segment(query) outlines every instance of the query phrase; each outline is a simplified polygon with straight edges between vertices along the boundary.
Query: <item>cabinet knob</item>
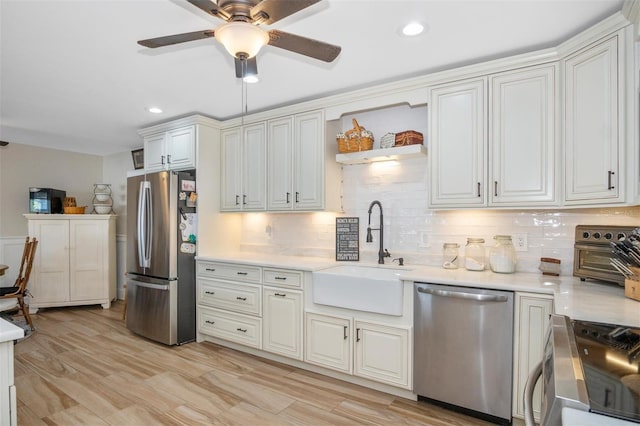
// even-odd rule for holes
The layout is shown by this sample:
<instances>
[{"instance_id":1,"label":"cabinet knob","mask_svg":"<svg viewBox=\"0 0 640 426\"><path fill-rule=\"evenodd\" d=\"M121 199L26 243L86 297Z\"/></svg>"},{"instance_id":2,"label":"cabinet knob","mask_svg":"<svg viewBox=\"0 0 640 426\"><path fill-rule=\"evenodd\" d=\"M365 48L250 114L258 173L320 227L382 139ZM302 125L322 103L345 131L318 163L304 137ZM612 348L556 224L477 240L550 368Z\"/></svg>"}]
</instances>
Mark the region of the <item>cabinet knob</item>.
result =
<instances>
[{"instance_id":1,"label":"cabinet knob","mask_svg":"<svg viewBox=\"0 0 640 426\"><path fill-rule=\"evenodd\" d=\"M212 325L216 323L214 321L206 320L205 321L206 324L210 324Z\"/></svg>"},{"instance_id":2,"label":"cabinet knob","mask_svg":"<svg viewBox=\"0 0 640 426\"><path fill-rule=\"evenodd\" d=\"M167 155L167 164L170 164L171 162L171 155Z\"/></svg>"},{"instance_id":3,"label":"cabinet knob","mask_svg":"<svg viewBox=\"0 0 640 426\"><path fill-rule=\"evenodd\" d=\"M247 329L237 328L237 332L238 331L245 333L247 332Z\"/></svg>"},{"instance_id":4,"label":"cabinet knob","mask_svg":"<svg viewBox=\"0 0 640 426\"><path fill-rule=\"evenodd\" d=\"M290 202L290 192L286 192L286 204L289 204Z\"/></svg>"},{"instance_id":5,"label":"cabinet knob","mask_svg":"<svg viewBox=\"0 0 640 426\"><path fill-rule=\"evenodd\" d=\"M277 293L273 294L278 297L286 297L286 294Z\"/></svg>"},{"instance_id":6,"label":"cabinet knob","mask_svg":"<svg viewBox=\"0 0 640 426\"><path fill-rule=\"evenodd\" d=\"M343 326L343 338L345 341L348 337L347 332L347 326Z\"/></svg>"},{"instance_id":7,"label":"cabinet knob","mask_svg":"<svg viewBox=\"0 0 640 426\"><path fill-rule=\"evenodd\" d=\"M360 341L360 337L359 334L360 330L358 327L356 330L356 342L359 342Z\"/></svg>"},{"instance_id":8,"label":"cabinet knob","mask_svg":"<svg viewBox=\"0 0 640 426\"><path fill-rule=\"evenodd\" d=\"M235 198L235 205L239 205L239 195L236 195Z\"/></svg>"},{"instance_id":9,"label":"cabinet knob","mask_svg":"<svg viewBox=\"0 0 640 426\"><path fill-rule=\"evenodd\" d=\"M205 291L205 294L214 295L215 295L215 292L211 291Z\"/></svg>"},{"instance_id":10,"label":"cabinet knob","mask_svg":"<svg viewBox=\"0 0 640 426\"><path fill-rule=\"evenodd\" d=\"M481 186L480 182L477 182L477 197L481 197Z\"/></svg>"},{"instance_id":11,"label":"cabinet knob","mask_svg":"<svg viewBox=\"0 0 640 426\"><path fill-rule=\"evenodd\" d=\"M161 165L163 165L164 167L165 163L165 156L163 155L161 155Z\"/></svg>"},{"instance_id":12,"label":"cabinet knob","mask_svg":"<svg viewBox=\"0 0 640 426\"><path fill-rule=\"evenodd\" d=\"M241 297L239 296L235 298L238 300L245 301L248 299L245 297Z\"/></svg>"}]
</instances>

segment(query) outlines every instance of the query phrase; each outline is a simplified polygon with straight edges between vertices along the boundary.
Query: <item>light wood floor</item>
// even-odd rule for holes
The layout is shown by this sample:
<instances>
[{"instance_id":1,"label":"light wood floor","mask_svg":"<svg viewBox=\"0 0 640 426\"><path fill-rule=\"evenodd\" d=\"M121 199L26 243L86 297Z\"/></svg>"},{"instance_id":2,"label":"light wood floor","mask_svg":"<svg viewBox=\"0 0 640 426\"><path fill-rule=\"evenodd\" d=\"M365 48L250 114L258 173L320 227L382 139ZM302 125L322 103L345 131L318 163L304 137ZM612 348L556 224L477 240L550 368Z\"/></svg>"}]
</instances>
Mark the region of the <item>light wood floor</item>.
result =
<instances>
[{"instance_id":1,"label":"light wood floor","mask_svg":"<svg viewBox=\"0 0 640 426\"><path fill-rule=\"evenodd\" d=\"M19 425L152 425L157 424L180 425L417 425L489 425L484 422L423 403L396 397L208 343L191 343L177 347L169 347L151 342L129 332L121 319L123 304L117 303L109 310L93 307L43 309L33 318L38 331L15 345L15 381L17 389Z\"/></svg>"}]
</instances>

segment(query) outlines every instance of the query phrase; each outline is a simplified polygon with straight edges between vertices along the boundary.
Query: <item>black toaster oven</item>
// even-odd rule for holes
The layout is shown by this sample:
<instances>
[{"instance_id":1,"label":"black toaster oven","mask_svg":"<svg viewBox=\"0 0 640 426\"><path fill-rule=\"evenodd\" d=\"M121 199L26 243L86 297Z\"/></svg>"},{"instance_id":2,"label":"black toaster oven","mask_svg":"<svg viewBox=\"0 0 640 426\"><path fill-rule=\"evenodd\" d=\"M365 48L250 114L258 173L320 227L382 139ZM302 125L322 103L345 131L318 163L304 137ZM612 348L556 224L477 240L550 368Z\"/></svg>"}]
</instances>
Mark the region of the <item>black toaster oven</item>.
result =
<instances>
[{"instance_id":1,"label":"black toaster oven","mask_svg":"<svg viewBox=\"0 0 640 426\"><path fill-rule=\"evenodd\" d=\"M66 195L66 191L48 188L39 188L31 187L29 190L29 212L32 213L57 214L63 214L63 202Z\"/></svg>"}]
</instances>

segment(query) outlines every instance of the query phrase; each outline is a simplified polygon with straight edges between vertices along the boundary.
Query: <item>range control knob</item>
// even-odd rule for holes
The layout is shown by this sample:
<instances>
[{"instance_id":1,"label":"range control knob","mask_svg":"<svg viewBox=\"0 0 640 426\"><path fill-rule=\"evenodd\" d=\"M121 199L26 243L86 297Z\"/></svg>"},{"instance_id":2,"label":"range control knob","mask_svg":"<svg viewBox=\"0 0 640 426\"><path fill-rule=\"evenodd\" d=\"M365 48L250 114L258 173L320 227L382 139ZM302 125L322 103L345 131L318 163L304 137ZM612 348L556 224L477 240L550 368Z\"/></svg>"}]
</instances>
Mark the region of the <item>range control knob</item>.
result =
<instances>
[{"instance_id":1,"label":"range control knob","mask_svg":"<svg viewBox=\"0 0 640 426\"><path fill-rule=\"evenodd\" d=\"M588 231L584 231L582 234L582 238L587 239L590 237L590 233Z\"/></svg>"},{"instance_id":2,"label":"range control knob","mask_svg":"<svg viewBox=\"0 0 640 426\"><path fill-rule=\"evenodd\" d=\"M597 240L601 238L601 233L599 232L595 232L593 235L594 239L598 239Z\"/></svg>"},{"instance_id":3,"label":"range control knob","mask_svg":"<svg viewBox=\"0 0 640 426\"><path fill-rule=\"evenodd\" d=\"M617 240L621 240L627 236L623 233L621 232L617 234Z\"/></svg>"},{"instance_id":4,"label":"range control knob","mask_svg":"<svg viewBox=\"0 0 640 426\"><path fill-rule=\"evenodd\" d=\"M611 240L613 238L613 234L611 232L607 232L606 234L605 232L604 238L608 240Z\"/></svg>"}]
</instances>

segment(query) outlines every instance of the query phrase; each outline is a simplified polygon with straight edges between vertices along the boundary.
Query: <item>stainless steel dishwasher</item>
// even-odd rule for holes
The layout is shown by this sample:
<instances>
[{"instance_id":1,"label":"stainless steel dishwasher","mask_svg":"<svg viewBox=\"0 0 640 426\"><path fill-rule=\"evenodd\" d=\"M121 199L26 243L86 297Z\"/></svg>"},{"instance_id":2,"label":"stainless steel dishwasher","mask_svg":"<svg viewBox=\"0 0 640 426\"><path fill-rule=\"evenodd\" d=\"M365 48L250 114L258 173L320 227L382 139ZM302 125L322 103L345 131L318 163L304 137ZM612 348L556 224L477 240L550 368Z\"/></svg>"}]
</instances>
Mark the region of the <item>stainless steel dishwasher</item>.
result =
<instances>
[{"instance_id":1,"label":"stainless steel dishwasher","mask_svg":"<svg viewBox=\"0 0 640 426\"><path fill-rule=\"evenodd\" d=\"M421 283L414 284L414 391L420 398L499 423L510 424L512 408L513 321L514 301L513 292Z\"/></svg>"}]
</instances>

